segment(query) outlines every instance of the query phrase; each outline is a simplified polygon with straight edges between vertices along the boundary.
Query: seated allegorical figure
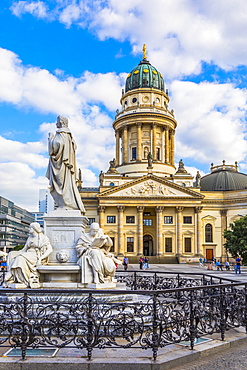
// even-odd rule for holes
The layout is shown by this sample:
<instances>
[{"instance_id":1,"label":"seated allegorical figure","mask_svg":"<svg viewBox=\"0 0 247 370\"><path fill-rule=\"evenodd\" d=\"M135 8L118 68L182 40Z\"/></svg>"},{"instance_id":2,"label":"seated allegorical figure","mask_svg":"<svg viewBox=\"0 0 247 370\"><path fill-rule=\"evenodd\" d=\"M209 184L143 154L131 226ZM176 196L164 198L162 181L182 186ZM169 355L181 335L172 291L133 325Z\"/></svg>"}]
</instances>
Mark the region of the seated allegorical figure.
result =
<instances>
[{"instance_id":1,"label":"seated allegorical figure","mask_svg":"<svg viewBox=\"0 0 247 370\"><path fill-rule=\"evenodd\" d=\"M82 269L82 283L105 283L106 280L111 281L115 274L116 267L114 263L122 263L120 260L116 259L112 253L110 253L110 249L113 243L111 239L108 235L104 235L103 230L100 228L98 223L92 223L90 226L90 232L88 233L82 232L82 233L77 243L76 247L78 258L78 263Z\"/></svg>"},{"instance_id":2,"label":"seated allegorical figure","mask_svg":"<svg viewBox=\"0 0 247 370\"><path fill-rule=\"evenodd\" d=\"M27 287L35 288L38 287L38 278L39 275L37 270L37 266L44 264L48 262L48 257L52 251L52 247L48 237L44 235L40 226L38 223L35 222L30 224L29 234L30 234L23 249L19 251L13 251L8 254L7 265L7 272L5 278L5 286L8 287L12 283L19 283L23 284ZM38 277L35 280L34 276Z\"/></svg>"}]
</instances>

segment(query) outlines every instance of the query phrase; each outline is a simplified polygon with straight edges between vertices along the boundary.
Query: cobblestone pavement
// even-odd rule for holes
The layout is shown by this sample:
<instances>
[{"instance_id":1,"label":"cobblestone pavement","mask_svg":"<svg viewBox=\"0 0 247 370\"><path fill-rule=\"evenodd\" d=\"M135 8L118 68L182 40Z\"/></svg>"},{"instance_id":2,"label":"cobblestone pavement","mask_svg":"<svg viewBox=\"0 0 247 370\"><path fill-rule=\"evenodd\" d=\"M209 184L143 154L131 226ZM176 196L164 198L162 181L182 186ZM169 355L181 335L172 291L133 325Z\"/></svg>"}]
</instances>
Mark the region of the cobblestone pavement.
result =
<instances>
[{"instance_id":1,"label":"cobblestone pavement","mask_svg":"<svg viewBox=\"0 0 247 370\"><path fill-rule=\"evenodd\" d=\"M246 343L230 348L221 351L213 355L211 355L195 362L190 363L177 367L172 368L172 370L231 370L247 370L247 358L246 354L247 348L247 343Z\"/></svg>"}]
</instances>

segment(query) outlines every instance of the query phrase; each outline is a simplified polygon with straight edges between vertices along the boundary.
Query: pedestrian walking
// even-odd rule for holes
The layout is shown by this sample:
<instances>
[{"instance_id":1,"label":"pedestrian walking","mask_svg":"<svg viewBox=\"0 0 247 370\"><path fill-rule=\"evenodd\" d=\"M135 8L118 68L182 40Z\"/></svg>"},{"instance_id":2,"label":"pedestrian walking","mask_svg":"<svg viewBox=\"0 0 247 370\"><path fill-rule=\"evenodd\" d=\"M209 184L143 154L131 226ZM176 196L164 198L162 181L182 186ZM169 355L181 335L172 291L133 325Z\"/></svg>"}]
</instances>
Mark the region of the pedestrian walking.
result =
<instances>
[{"instance_id":1,"label":"pedestrian walking","mask_svg":"<svg viewBox=\"0 0 247 370\"><path fill-rule=\"evenodd\" d=\"M220 260L216 261L217 272L218 271L221 269L221 271L223 271L221 262L219 261Z\"/></svg>"},{"instance_id":2,"label":"pedestrian walking","mask_svg":"<svg viewBox=\"0 0 247 370\"><path fill-rule=\"evenodd\" d=\"M238 273L241 274L241 258L237 257L239 258L236 258L235 273L238 274Z\"/></svg>"},{"instance_id":3,"label":"pedestrian walking","mask_svg":"<svg viewBox=\"0 0 247 370\"><path fill-rule=\"evenodd\" d=\"M139 259L139 263L140 269L143 269L143 259L141 256Z\"/></svg>"},{"instance_id":4,"label":"pedestrian walking","mask_svg":"<svg viewBox=\"0 0 247 370\"><path fill-rule=\"evenodd\" d=\"M124 270L127 271L129 262L128 257L125 256L123 260L123 262Z\"/></svg>"},{"instance_id":5,"label":"pedestrian walking","mask_svg":"<svg viewBox=\"0 0 247 370\"><path fill-rule=\"evenodd\" d=\"M203 267L203 258L201 256L199 259L199 266L202 267Z\"/></svg>"},{"instance_id":6,"label":"pedestrian walking","mask_svg":"<svg viewBox=\"0 0 247 370\"><path fill-rule=\"evenodd\" d=\"M225 263L225 267L227 271L230 271L230 265L229 261L226 261Z\"/></svg>"},{"instance_id":7,"label":"pedestrian walking","mask_svg":"<svg viewBox=\"0 0 247 370\"><path fill-rule=\"evenodd\" d=\"M149 267L149 261L148 257L144 257L144 263L145 269L148 269Z\"/></svg>"}]
</instances>

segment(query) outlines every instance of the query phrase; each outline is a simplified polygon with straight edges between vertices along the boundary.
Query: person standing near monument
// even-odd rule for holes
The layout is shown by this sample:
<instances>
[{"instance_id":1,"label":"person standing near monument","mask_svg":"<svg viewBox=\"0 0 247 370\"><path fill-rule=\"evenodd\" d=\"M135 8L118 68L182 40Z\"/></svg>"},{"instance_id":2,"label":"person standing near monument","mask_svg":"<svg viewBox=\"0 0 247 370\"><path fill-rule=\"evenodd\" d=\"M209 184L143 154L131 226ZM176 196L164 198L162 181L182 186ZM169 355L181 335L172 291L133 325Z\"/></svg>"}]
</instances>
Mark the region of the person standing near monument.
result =
<instances>
[{"instance_id":1,"label":"person standing near monument","mask_svg":"<svg viewBox=\"0 0 247 370\"><path fill-rule=\"evenodd\" d=\"M48 144L48 149L50 157L46 176L49 180L50 192L59 208L71 209L76 210L80 210L82 214L85 214L85 209L80 196L76 183L76 179L77 173L75 152L77 147L72 135L68 127L68 118L58 115L56 124L57 128L56 134L49 133Z\"/></svg>"}]
</instances>

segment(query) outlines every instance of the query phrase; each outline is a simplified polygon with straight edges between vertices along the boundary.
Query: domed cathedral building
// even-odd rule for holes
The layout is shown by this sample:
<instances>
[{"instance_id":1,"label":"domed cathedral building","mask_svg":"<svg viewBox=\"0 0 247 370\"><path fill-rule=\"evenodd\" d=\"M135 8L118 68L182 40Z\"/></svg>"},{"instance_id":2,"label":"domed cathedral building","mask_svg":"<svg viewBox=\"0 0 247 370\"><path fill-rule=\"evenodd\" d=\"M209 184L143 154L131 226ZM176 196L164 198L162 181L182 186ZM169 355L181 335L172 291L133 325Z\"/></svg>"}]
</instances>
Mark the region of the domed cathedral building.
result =
<instances>
[{"instance_id":1,"label":"domed cathedral building","mask_svg":"<svg viewBox=\"0 0 247 370\"><path fill-rule=\"evenodd\" d=\"M144 44L142 61L129 74L120 100L121 110L117 112L113 125L116 141L116 155L109 163L109 169L99 175L99 188L79 188L86 210L86 214L90 222L97 222L113 240L112 251L118 256L128 255L130 262L137 262L140 256L149 256L151 262L187 262L198 261L199 257L227 259L223 244L223 231L235 220L247 214L247 175L238 172L237 163L230 165L223 164L219 166L211 165L211 173L201 178L199 171L195 178L187 172L181 159L178 168L175 167L175 136L177 125L173 110L169 109L169 96L161 73L147 60L146 48Z\"/></svg>"}]
</instances>

